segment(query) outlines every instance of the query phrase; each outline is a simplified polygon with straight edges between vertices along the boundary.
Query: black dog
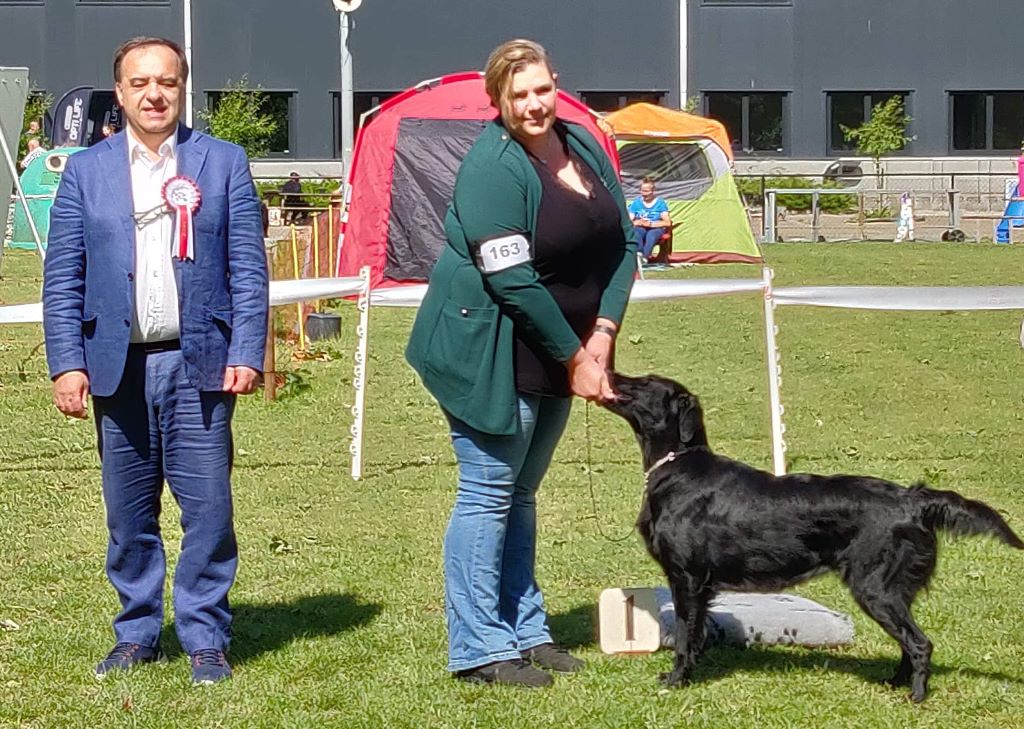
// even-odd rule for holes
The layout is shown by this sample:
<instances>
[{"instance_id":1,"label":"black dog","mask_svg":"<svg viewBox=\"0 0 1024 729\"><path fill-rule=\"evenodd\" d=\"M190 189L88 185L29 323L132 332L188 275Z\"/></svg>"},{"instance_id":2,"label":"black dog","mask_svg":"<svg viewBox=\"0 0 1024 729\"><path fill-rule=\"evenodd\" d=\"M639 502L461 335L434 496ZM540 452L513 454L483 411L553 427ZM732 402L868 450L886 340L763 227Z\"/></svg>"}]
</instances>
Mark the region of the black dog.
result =
<instances>
[{"instance_id":1,"label":"black dog","mask_svg":"<svg viewBox=\"0 0 1024 729\"><path fill-rule=\"evenodd\" d=\"M912 618L911 605L917 593L927 585L936 564L936 529L959 534L989 534L1020 550L1024 544L996 512L982 503L920 485L906 488L878 478L844 475L828 476L797 474L778 477L713 453L709 448L699 400L678 383L658 376L631 378L616 374L612 381L619 398L605 407L629 421L641 446L648 485L637 525L648 549L667 575L676 611L675 668L661 678L670 687L686 683L703 648L705 619L708 603L719 590L774 592L831 570L837 572L864 611L901 645L902 657L890 685L911 685L911 698L918 703L926 697L932 644Z\"/></svg>"}]
</instances>

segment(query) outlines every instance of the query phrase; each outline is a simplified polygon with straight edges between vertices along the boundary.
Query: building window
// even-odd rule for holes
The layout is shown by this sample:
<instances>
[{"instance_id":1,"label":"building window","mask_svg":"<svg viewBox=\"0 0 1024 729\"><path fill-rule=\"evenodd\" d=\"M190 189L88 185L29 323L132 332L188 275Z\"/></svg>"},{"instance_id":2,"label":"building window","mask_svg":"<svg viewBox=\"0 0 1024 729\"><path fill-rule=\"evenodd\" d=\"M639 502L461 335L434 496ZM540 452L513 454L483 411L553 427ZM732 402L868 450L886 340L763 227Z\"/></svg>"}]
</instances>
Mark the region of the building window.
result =
<instances>
[{"instance_id":1,"label":"building window","mask_svg":"<svg viewBox=\"0 0 1024 729\"><path fill-rule=\"evenodd\" d=\"M1024 141L1024 91L1009 91L1005 92L950 92L951 112L951 143L953 151L981 152L988 151L1019 151Z\"/></svg>"},{"instance_id":2,"label":"building window","mask_svg":"<svg viewBox=\"0 0 1024 729\"><path fill-rule=\"evenodd\" d=\"M615 111L633 103L644 102L659 105L667 94L665 91L654 90L650 91L578 91L579 98L591 109L600 112L610 112Z\"/></svg>"},{"instance_id":3,"label":"building window","mask_svg":"<svg viewBox=\"0 0 1024 729\"><path fill-rule=\"evenodd\" d=\"M829 154L853 153L856 149L856 143L852 140L846 140L842 127L857 128L870 119L874 108L897 95L902 99L904 110L908 112L909 92L877 92L831 92L827 95L829 127ZM910 143L902 149L907 151Z\"/></svg>"},{"instance_id":4,"label":"building window","mask_svg":"<svg viewBox=\"0 0 1024 729\"><path fill-rule=\"evenodd\" d=\"M294 156L294 141L292 137L293 126L291 119L293 112L293 100L295 96L293 92L278 92L260 89L256 90L265 97L262 107L262 111L269 114L278 124L274 134L270 140L270 150L268 156L275 157ZM215 110L224 91L207 91L207 106L210 111Z\"/></svg>"},{"instance_id":5,"label":"building window","mask_svg":"<svg viewBox=\"0 0 1024 729\"><path fill-rule=\"evenodd\" d=\"M704 97L705 114L722 122L727 128L734 153L757 154L778 154L784 152L785 105L786 93L773 92L769 93L705 92Z\"/></svg>"}]
</instances>

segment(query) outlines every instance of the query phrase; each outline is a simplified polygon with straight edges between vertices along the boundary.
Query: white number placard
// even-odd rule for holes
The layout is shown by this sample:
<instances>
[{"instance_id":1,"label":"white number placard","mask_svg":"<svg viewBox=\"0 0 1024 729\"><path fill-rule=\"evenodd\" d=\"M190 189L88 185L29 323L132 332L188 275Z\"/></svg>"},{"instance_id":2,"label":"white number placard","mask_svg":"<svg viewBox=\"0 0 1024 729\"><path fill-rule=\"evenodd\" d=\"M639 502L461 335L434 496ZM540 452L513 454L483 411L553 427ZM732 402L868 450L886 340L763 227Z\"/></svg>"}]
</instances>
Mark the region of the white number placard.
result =
<instances>
[{"instance_id":1,"label":"white number placard","mask_svg":"<svg viewBox=\"0 0 1024 729\"><path fill-rule=\"evenodd\" d=\"M527 238L521 234L514 234L484 241L480 246L478 257L478 267L485 273L494 273L531 260L529 244Z\"/></svg>"}]
</instances>

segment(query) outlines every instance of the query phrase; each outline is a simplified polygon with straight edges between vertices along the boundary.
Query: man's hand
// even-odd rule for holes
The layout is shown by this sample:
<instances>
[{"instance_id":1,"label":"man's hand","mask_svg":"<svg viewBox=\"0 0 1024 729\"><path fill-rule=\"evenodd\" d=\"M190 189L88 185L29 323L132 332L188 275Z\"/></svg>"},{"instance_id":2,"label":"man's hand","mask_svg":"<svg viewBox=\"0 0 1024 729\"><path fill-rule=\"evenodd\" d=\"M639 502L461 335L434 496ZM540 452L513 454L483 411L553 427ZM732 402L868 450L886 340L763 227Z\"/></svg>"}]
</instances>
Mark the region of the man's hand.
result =
<instances>
[{"instance_id":1,"label":"man's hand","mask_svg":"<svg viewBox=\"0 0 1024 729\"><path fill-rule=\"evenodd\" d=\"M224 382L222 390L229 393L242 395L252 393L259 385L260 374L257 370L244 366L230 366L226 368Z\"/></svg>"},{"instance_id":2,"label":"man's hand","mask_svg":"<svg viewBox=\"0 0 1024 729\"><path fill-rule=\"evenodd\" d=\"M87 419L87 404L89 389L89 379L87 374L79 369L60 374L53 382L53 401L58 410L66 416L82 419Z\"/></svg>"}]
</instances>

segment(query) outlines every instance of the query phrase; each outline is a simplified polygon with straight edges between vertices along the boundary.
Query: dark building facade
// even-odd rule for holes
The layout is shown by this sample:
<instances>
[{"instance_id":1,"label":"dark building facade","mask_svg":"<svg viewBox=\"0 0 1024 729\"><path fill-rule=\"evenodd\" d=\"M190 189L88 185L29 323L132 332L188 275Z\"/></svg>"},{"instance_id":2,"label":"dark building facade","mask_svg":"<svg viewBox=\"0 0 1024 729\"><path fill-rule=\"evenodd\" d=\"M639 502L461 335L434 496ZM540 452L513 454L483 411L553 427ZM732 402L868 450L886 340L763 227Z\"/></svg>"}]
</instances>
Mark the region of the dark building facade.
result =
<instances>
[{"instance_id":1,"label":"dark building facade","mask_svg":"<svg viewBox=\"0 0 1024 729\"><path fill-rule=\"evenodd\" d=\"M459 0L425 3L406 0L367 0L349 17L355 110L359 112L422 80L482 66L488 52L500 41L519 35L536 39L550 49L560 73L560 84L600 111L647 99L675 107L688 103L727 123L738 156L821 159L851 153L839 125L858 126L878 102L899 94L912 118L908 156L1005 155L1019 151L1024 132L1024 78L1014 64L1015 43L1024 30L1024 13L1004 0L688 0L521 0L517 3ZM271 94L270 107L281 124L273 155L289 159L329 159L341 157L339 17L329 0L29 0L0 0L0 65L29 67L34 85L56 96L76 84L111 88L111 55L120 41L135 35L162 35L184 42L186 8L190 8L194 108L201 111L230 83L244 78Z\"/></svg>"},{"instance_id":2,"label":"dark building facade","mask_svg":"<svg viewBox=\"0 0 1024 729\"><path fill-rule=\"evenodd\" d=\"M691 87L699 91L709 113L723 118L746 149L805 158L830 157L850 152L838 125L859 126L872 105L894 94L901 95L913 121L908 130L915 138L905 153L918 156L1005 154L1019 152L1024 134L1024 79L1011 53L1024 31L1024 16L1020 3L987 0L690 0L689 56Z\"/></svg>"}]
</instances>

